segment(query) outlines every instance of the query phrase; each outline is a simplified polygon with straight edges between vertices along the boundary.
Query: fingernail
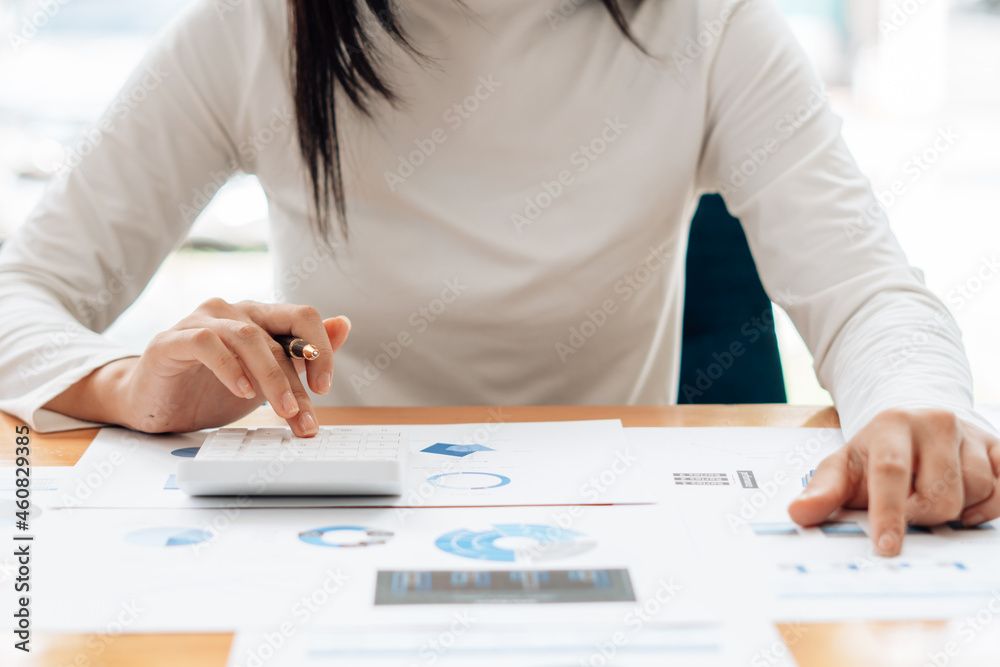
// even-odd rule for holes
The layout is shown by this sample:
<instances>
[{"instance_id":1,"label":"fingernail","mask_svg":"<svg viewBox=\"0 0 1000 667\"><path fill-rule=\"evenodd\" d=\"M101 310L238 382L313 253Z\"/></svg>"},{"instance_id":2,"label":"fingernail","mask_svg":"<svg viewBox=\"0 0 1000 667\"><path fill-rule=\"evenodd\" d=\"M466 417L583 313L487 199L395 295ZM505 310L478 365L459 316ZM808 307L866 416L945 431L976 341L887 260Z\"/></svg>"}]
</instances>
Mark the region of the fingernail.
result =
<instances>
[{"instance_id":1,"label":"fingernail","mask_svg":"<svg viewBox=\"0 0 1000 667\"><path fill-rule=\"evenodd\" d=\"M298 424L301 431L306 434L310 434L318 432L318 426L314 417L309 412L305 412L299 417Z\"/></svg>"},{"instance_id":2,"label":"fingernail","mask_svg":"<svg viewBox=\"0 0 1000 667\"><path fill-rule=\"evenodd\" d=\"M252 387L252 385L247 378L241 377L237 382L237 389L243 394L246 399L252 399L256 397L256 394Z\"/></svg>"},{"instance_id":3,"label":"fingernail","mask_svg":"<svg viewBox=\"0 0 1000 667\"><path fill-rule=\"evenodd\" d=\"M976 512L978 513L971 514L963 518L963 524L966 526L976 526L981 524L985 522L985 517L983 514Z\"/></svg>"},{"instance_id":4,"label":"fingernail","mask_svg":"<svg viewBox=\"0 0 1000 667\"><path fill-rule=\"evenodd\" d=\"M342 320L347 323L348 328L349 332L352 326L351 320L346 316L342 315L337 318Z\"/></svg>"},{"instance_id":5,"label":"fingernail","mask_svg":"<svg viewBox=\"0 0 1000 667\"><path fill-rule=\"evenodd\" d=\"M895 538L889 533L887 532L882 534L878 541L877 546L878 549L882 555L893 555L895 548Z\"/></svg>"},{"instance_id":6,"label":"fingernail","mask_svg":"<svg viewBox=\"0 0 1000 667\"><path fill-rule=\"evenodd\" d=\"M299 410L298 404L293 394L289 391L284 393L281 399L281 403L282 407L288 416L296 414Z\"/></svg>"},{"instance_id":7,"label":"fingernail","mask_svg":"<svg viewBox=\"0 0 1000 667\"><path fill-rule=\"evenodd\" d=\"M319 377L318 381L319 391L324 394L328 393L332 387L332 375L329 373L324 373Z\"/></svg>"}]
</instances>

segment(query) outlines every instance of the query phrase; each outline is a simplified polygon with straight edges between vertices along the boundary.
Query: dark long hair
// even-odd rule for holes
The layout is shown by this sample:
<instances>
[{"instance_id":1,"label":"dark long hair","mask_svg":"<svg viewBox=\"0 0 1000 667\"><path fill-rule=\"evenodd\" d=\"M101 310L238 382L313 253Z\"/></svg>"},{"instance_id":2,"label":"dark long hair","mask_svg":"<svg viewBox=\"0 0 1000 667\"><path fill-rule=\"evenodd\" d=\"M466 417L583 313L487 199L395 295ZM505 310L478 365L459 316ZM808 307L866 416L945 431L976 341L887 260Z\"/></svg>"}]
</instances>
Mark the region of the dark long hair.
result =
<instances>
[{"instance_id":1,"label":"dark long hair","mask_svg":"<svg viewBox=\"0 0 1000 667\"><path fill-rule=\"evenodd\" d=\"M381 29L404 51L417 58L423 57L410 41L399 21L394 0L289 0L292 43L291 64L298 136L301 153L307 167L315 215L316 229L321 239L330 240L330 213L336 211L342 236L347 239L346 206L334 96L339 89L363 115L370 116L372 98L381 98L393 104L399 103L398 95L379 73L382 55L376 47L377 38L371 31ZM614 22L628 40L645 52L632 33L620 0L601 0ZM631 0L636 6L641 0Z\"/></svg>"}]
</instances>

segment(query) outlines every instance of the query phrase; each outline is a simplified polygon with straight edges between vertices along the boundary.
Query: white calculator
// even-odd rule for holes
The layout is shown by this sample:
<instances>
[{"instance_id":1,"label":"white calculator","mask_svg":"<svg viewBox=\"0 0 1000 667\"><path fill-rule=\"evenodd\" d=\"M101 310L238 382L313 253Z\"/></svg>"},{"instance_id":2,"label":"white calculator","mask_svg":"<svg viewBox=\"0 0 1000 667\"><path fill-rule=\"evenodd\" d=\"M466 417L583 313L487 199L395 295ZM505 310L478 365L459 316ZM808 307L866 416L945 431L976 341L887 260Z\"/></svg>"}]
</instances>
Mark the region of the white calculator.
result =
<instances>
[{"instance_id":1,"label":"white calculator","mask_svg":"<svg viewBox=\"0 0 1000 667\"><path fill-rule=\"evenodd\" d=\"M370 426L322 427L314 438L298 438L287 428L224 428L211 432L194 457L179 464L176 484L183 491L192 496L221 495L397 495L402 494L408 442L399 428Z\"/></svg>"}]
</instances>

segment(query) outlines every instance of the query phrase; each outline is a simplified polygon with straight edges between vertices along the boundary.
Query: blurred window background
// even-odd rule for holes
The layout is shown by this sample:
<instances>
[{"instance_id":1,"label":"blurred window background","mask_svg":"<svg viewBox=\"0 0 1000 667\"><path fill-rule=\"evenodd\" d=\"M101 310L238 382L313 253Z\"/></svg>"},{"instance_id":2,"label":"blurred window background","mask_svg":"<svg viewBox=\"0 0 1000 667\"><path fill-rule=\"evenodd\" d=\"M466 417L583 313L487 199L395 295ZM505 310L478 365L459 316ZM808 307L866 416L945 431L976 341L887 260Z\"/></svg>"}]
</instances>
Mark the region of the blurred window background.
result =
<instances>
[{"instance_id":1,"label":"blurred window background","mask_svg":"<svg viewBox=\"0 0 1000 667\"><path fill-rule=\"evenodd\" d=\"M975 375L977 400L1000 403L1000 277L995 270L1000 241L1000 0L778 0L827 87L834 108L844 120L845 139L888 211L896 233L911 261L925 271L929 287L946 302L960 323ZM189 0L0 0L0 241L23 223L65 155L64 149L103 111L156 35ZM267 203L254 177L239 175L223 188L196 222L185 245L172 255L136 305L108 331L113 338L141 348L154 333L169 327L208 297L272 300L271 265L267 255ZM778 334L790 403L830 403L813 376L811 357L785 315L778 314ZM956 137L944 152L934 146L941 132Z\"/></svg>"}]
</instances>

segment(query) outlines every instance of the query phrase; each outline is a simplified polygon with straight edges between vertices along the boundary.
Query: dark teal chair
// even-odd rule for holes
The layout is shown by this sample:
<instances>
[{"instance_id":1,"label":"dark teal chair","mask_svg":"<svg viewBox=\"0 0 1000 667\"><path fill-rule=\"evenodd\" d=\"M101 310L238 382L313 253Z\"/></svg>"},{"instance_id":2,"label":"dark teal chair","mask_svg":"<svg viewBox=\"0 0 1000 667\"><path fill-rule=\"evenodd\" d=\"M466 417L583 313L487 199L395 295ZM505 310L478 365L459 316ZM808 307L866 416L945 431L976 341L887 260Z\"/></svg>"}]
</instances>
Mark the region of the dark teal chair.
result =
<instances>
[{"instance_id":1,"label":"dark teal chair","mask_svg":"<svg viewBox=\"0 0 1000 667\"><path fill-rule=\"evenodd\" d=\"M761 283L742 228L738 220L730 215L719 195L707 195L702 198L693 220L687 253L685 298L682 343L679 404L783 403L787 401L771 303Z\"/></svg>"}]
</instances>

